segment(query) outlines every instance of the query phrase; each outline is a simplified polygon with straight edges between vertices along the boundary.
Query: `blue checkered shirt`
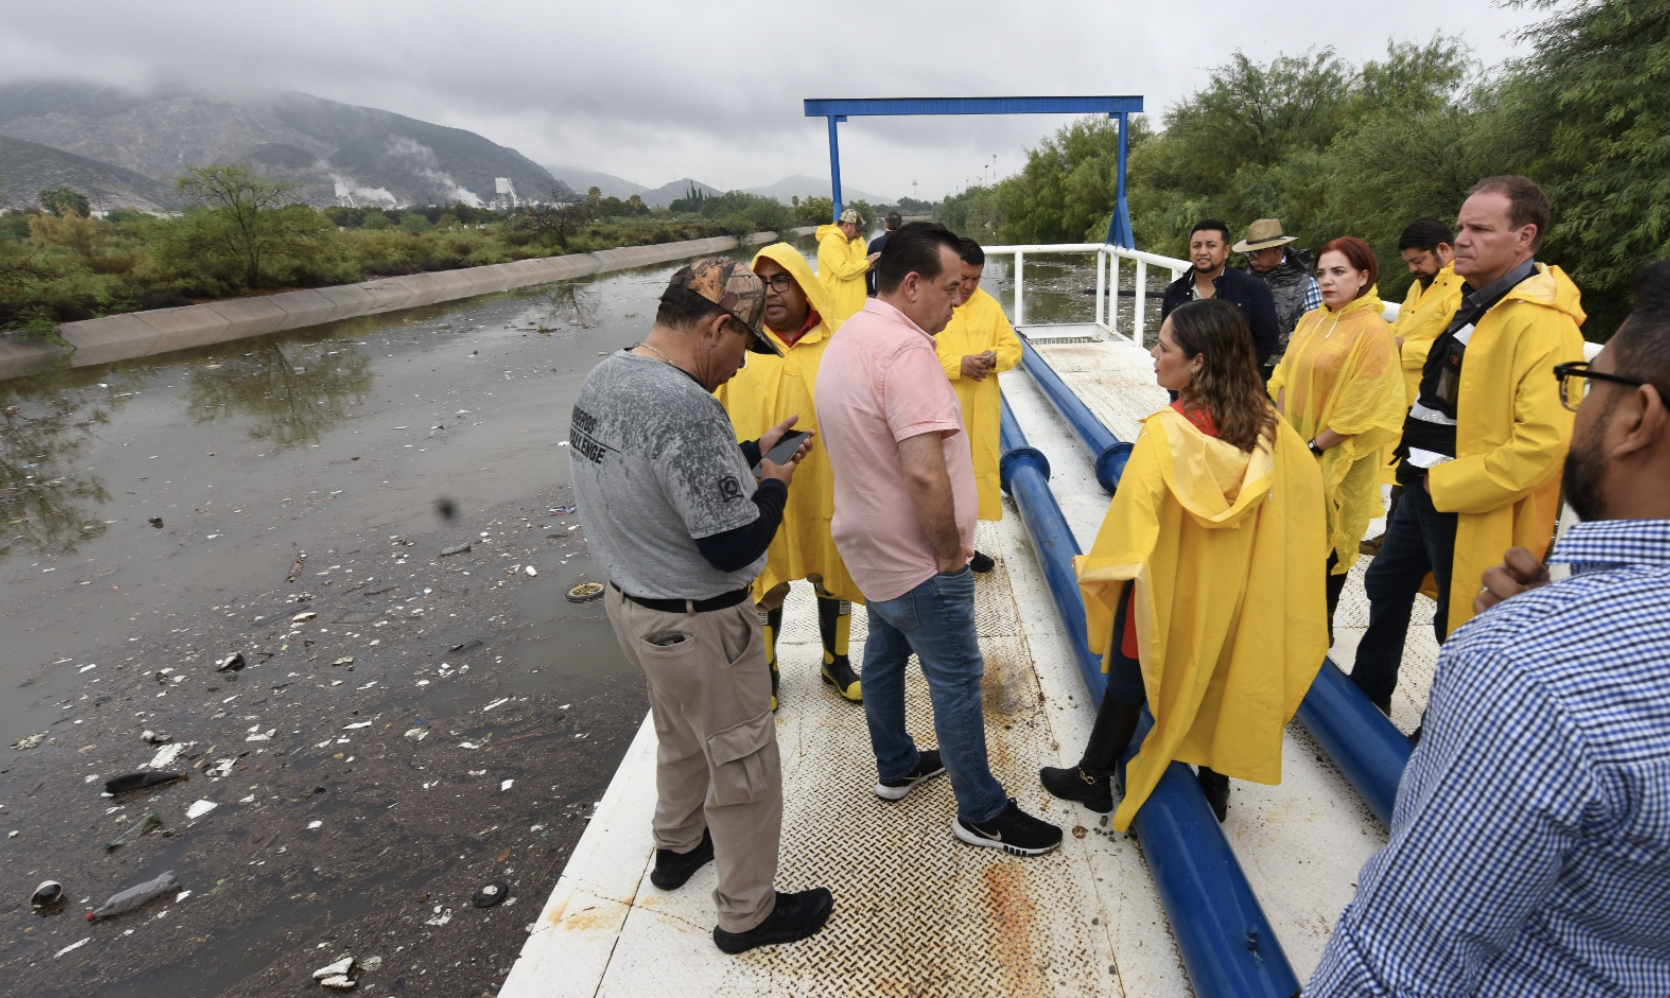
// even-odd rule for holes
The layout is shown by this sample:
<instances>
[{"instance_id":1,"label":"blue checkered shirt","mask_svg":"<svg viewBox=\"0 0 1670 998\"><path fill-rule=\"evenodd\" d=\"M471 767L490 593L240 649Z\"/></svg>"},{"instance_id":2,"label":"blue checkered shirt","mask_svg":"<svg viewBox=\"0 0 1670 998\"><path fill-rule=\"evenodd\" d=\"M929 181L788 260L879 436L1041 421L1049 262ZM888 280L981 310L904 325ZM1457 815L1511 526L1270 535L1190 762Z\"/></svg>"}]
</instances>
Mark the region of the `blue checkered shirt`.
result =
<instances>
[{"instance_id":1,"label":"blue checkered shirt","mask_svg":"<svg viewBox=\"0 0 1670 998\"><path fill-rule=\"evenodd\" d=\"M1300 314L1320 308L1323 302L1318 282L1313 278L1307 278L1307 285L1305 295L1303 300Z\"/></svg>"},{"instance_id":2,"label":"blue checkered shirt","mask_svg":"<svg viewBox=\"0 0 1670 998\"><path fill-rule=\"evenodd\" d=\"M1401 781L1389 843L1371 859L1308 988L1307 996L1670 996L1670 520L1586 522L1564 532L1550 560L1573 565L1572 578L1511 598L1459 629L1442 648L1423 736Z\"/></svg>"}]
</instances>

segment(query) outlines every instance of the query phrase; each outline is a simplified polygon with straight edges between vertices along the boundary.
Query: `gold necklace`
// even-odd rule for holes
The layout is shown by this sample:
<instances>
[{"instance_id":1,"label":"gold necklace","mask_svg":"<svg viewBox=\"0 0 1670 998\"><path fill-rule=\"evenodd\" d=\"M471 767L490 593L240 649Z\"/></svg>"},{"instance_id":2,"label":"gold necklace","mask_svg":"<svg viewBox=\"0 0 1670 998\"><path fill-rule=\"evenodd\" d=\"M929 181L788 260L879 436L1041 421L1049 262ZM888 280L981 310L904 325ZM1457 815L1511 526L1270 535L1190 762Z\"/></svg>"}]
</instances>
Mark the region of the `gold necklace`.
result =
<instances>
[{"instance_id":1,"label":"gold necklace","mask_svg":"<svg viewBox=\"0 0 1670 998\"><path fill-rule=\"evenodd\" d=\"M638 346L653 353L668 365L677 366L671 359L658 349L646 342L641 342Z\"/></svg>"}]
</instances>

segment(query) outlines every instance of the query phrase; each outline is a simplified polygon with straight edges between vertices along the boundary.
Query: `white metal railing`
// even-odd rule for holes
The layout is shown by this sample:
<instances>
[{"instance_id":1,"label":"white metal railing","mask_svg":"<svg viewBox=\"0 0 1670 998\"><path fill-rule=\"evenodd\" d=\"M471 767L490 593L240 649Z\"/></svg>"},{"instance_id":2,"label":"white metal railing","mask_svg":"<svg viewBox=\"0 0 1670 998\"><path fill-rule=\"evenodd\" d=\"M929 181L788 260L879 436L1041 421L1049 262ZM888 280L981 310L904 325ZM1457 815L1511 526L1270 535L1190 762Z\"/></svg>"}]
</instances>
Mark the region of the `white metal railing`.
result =
<instances>
[{"instance_id":1,"label":"white metal railing","mask_svg":"<svg viewBox=\"0 0 1670 998\"><path fill-rule=\"evenodd\" d=\"M1151 265L1168 273L1161 286L1171 283L1190 268L1188 261L1135 250L1095 243L1071 244L992 246L982 247L988 256L1012 256L1014 260L1014 323L1018 326L1025 324L1025 262L1027 255L1073 255L1096 254L1096 277L1095 326L1112 333L1126 336L1140 347L1147 313L1148 269ZM1118 306L1119 279L1123 262L1129 260L1135 265L1132 306L1123 317Z\"/></svg>"}]
</instances>

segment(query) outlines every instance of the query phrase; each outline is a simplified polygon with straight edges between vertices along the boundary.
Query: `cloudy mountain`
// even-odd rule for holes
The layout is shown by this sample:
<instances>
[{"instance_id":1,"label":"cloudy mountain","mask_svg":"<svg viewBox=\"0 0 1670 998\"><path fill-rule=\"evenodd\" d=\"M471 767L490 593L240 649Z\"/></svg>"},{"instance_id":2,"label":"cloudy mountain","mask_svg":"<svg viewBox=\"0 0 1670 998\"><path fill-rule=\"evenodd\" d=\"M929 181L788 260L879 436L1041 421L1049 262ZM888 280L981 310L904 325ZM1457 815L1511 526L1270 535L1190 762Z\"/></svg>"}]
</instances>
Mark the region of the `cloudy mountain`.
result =
<instances>
[{"instance_id":1,"label":"cloudy mountain","mask_svg":"<svg viewBox=\"0 0 1670 998\"><path fill-rule=\"evenodd\" d=\"M87 195L94 211L129 206L154 213L179 208L181 197L171 184L164 184L135 172L36 143L0 135L0 206L15 208L32 207L38 205L38 192L61 185Z\"/></svg>"},{"instance_id":2,"label":"cloudy mountain","mask_svg":"<svg viewBox=\"0 0 1670 998\"><path fill-rule=\"evenodd\" d=\"M572 166L546 164L545 169L576 192L584 194L593 186L598 187L603 197L614 197L624 200L635 194L640 194L646 190L644 186L623 178L598 171Z\"/></svg>"},{"instance_id":3,"label":"cloudy mountain","mask_svg":"<svg viewBox=\"0 0 1670 998\"><path fill-rule=\"evenodd\" d=\"M167 185L192 165L244 163L262 174L290 178L300 183L306 201L324 206L348 197L360 204L401 205L491 201L497 177L509 178L522 199L545 198L558 183L544 168L516 152L469 131L439 125L376 109L357 107L293 92L213 94L178 86L163 86L144 92L81 82L57 80L0 84L0 135L29 141L140 174Z\"/></svg>"}]
</instances>

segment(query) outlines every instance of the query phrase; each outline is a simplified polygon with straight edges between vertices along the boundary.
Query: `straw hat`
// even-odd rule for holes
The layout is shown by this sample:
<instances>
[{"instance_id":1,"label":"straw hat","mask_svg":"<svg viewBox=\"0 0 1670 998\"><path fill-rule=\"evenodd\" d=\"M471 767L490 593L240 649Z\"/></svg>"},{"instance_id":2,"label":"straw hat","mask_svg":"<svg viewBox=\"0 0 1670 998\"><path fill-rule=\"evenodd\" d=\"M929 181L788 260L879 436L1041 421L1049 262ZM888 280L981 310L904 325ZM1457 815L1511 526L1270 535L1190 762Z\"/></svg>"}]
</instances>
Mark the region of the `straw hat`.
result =
<instances>
[{"instance_id":1,"label":"straw hat","mask_svg":"<svg viewBox=\"0 0 1670 998\"><path fill-rule=\"evenodd\" d=\"M1268 218L1257 220L1248 227L1245 239L1232 247L1233 252L1242 253L1251 252L1280 246L1296 240L1297 237L1284 236L1280 219Z\"/></svg>"}]
</instances>

